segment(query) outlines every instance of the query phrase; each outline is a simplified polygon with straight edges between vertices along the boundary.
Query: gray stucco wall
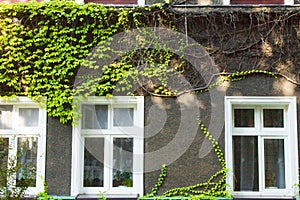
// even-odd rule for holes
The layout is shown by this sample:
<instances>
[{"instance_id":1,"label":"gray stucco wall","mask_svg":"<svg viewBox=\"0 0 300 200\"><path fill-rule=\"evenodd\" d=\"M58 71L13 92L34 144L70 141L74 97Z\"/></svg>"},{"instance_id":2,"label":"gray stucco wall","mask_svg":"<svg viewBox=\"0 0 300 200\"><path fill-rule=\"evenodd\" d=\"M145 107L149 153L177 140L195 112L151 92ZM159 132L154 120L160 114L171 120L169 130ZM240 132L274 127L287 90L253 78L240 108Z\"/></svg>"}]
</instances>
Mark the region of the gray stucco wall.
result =
<instances>
[{"instance_id":1,"label":"gray stucco wall","mask_svg":"<svg viewBox=\"0 0 300 200\"><path fill-rule=\"evenodd\" d=\"M71 177L71 169L72 147L72 128L71 124L61 124L57 118L48 117L47 122L47 132L46 167L46 181L49 188L49 194L54 195L70 195Z\"/></svg>"}]
</instances>

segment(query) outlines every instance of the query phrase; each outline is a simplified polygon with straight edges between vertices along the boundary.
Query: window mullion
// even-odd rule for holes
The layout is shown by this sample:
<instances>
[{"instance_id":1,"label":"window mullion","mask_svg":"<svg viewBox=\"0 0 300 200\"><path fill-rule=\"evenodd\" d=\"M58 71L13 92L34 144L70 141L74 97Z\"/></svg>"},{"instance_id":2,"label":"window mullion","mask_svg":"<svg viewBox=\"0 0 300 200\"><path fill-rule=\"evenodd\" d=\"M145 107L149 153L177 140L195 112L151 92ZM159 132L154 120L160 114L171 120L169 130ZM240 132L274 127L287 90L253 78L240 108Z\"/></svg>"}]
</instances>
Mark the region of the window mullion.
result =
<instances>
[{"instance_id":1,"label":"window mullion","mask_svg":"<svg viewBox=\"0 0 300 200\"><path fill-rule=\"evenodd\" d=\"M104 142L104 185L103 185L106 190L109 191L111 190L112 184L112 167L113 159L111 151L111 145L112 137L109 135L107 135L103 138L105 139Z\"/></svg>"},{"instance_id":2,"label":"window mullion","mask_svg":"<svg viewBox=\"0 0 300 200\"><path fill-rule=\"evenodd\" d=\"M264 175L264 149L263 136L261 136L262 126L262 110L261 106L256 106L255 111L255 126L257 134L258 140L258 163L259 181L259 192L263 192L264 188L264 182L265 184Z\"/></svg>"},{"instance_id":3,"label":"window mullion","mask_svg":"<svg viewBox=\"0 0 300 200\"><path fill-rule=\"evenodd\" d=\"M262 107L259 106L255 107L255 130L258 131L258 132L262 130L262 124L261 126L262 122L262 119L261 114L262 116L261 108Z\"/></svg>"},{"instance_id":4,"label":"window mullion","mask_svg":"<svg viewBox=\"0 0 300 200\"><path fill-rule=\"evenodd\" d=\"M284 159L285 163L284 164L285 169L284 174L285 172L285 178L286 188L291 188L292 186L291 184L290 186L290 181L288 181L293 179L293 177L291 177L291 170L286 170L289 169L288 163L292 163L292 160L290 158L291 152L290 154L289 148L288 148L290 144L289 145L288 138L286 137L282 138L284 139Z\"/></svg>"},{"instance_id":5,"label":"window mullion","mask_svg":"<svg viewBox=\"0 0 300 200\"><path fill-rule=\"evenodd\" d=\"M264 148L264 137L260 136L258 136L258 148L259 164L258 162L259 170L259 191L262 192L264 191L265 179L265 166L264 153L265 155Z\"/></svg>"},{"instance_id":6,"label":"window mullion","mask_svg":"<svg viewBox=\"0 0 300 200\"><path fill-rule=\"evenodd\" d=\"M77 153L79 154L78 157L80 163L81 163L79 168L80 174L79 178L80 180L79 179L80 183L80 187L83 188L84 186L84 158L85 142L85 137L81 136L80 137L80 143L83 145L80 145L80 151Z\"/></svg>"}]
</instances>

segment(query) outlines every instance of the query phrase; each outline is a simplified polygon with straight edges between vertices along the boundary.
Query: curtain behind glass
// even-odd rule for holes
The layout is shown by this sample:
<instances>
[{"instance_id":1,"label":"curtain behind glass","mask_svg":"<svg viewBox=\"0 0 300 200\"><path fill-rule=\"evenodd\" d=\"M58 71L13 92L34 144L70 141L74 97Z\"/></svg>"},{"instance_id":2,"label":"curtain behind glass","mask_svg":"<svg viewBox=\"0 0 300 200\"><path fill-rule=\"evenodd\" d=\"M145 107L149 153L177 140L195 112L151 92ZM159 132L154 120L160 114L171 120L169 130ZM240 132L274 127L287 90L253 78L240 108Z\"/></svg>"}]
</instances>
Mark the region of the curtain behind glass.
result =
<instances>
[{"instance_id":1,"label":"curtain behind glass","mask_svg":"<svg viewBox=\"0 0 300 200\"><path fill-rule=\"evenodd\" d=\"M258 186L258 138L254 136L234 136L233 139L234 161L234 166L235 182L234 191L258 191L259 187Z\"/></svg>"},{"instance_id":2,"label":"curtain behind glass","mask_svg":"<svg viewBox=\"0 0 300 200\"><path fill-rule=\"evenodd\" d=\"M83 186L86 187L103 187L104 171L104 138L85 138L84 143L85 147L84 152L84 175Z\"/></svg>"},{"instance_id":3,"label":"curtain behind glass","mask_svg":"<svg viewBox=\"0 0 300 200\"><path fill-rule=\"evenodd\" d=\"M265 162L265 187L268 189L275 189L279 188L281 189L285 188L285 169L284 148L284 140L282 139L266 139L264 140Z\"/></svg>"},{"instance_id":4,"label":"curtain behind glass","mask_svg":"<svg viewBox=\"0 0 300 200\"><path fill-rule=\"evenodd\" d=\"M113 187L132 187L133 179L133 138L114 138L113 141L114 146L113 151Z\"/></svg>"}]
</instances>

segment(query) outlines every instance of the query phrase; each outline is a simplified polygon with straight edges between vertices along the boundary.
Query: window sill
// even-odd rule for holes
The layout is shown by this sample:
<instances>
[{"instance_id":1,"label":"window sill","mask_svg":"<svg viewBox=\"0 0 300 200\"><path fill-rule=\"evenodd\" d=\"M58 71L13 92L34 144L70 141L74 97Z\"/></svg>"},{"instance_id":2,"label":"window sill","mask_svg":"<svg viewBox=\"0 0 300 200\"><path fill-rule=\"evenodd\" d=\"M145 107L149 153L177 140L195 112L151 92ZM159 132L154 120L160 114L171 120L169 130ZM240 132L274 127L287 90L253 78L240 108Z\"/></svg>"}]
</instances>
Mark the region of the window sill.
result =
<instances>
[{"instance_id":1,"label":"window sill","mask_svg":"<svg viewBox=\"0 0 300 200\"><path fill-rule=\"evenodd\" d=\"M295 199L295 196L291 196L276 194L271 195L269 194L235 194L234 197L235 200L242 199L248 199L246 200L255 199L262 199L266 200L273 199ZM300 200L300 198L298 199L296 200Z\"/></svg>"},{"instance_id":2,"label":"window sill","mask_svg":"<svg viewBox=\"0 0 300 200\"><path fill-rule=\"evenodd\" d=\"M76 198L72 196L49 196L51 197L55 200L75 200ZM42 197L38 197L37 200L42 200L47 199L49 198Z\"/></svg>"},{"instance_id":3,"label":"window sill","mask_svg":"<svg viewBox=\"0 0 300 200\"><path fill-rule=\"evenodd\" d=\"M119 194L105 194L105 197L108 199L115 199L132 200L136 200L139 196L135 194L136 195L132 194L123 195ZM81 200L86 200L99 199L99 196L94 194L81 194L77 195L76 199Z\"/></svg>"}]
</instances>

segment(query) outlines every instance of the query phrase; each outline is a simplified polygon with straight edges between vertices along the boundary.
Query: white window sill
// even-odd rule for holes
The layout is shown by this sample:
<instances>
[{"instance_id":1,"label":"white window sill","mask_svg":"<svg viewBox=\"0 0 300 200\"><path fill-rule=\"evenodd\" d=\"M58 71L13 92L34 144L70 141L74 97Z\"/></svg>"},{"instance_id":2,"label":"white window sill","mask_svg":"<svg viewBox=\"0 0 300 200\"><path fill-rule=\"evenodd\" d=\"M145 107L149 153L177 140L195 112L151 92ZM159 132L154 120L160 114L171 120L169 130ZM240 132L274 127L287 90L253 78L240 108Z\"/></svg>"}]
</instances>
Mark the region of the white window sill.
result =
<instances>
[{"instance_id":1,"label":"white window sill","mask_svg":"<svg viewBox=\"0 0 300 200\"><path fill-rule=\"evenodd\" d=\"M103 195L107 198L137 198L140 196L137 194L105 194ZM80 194L75 198L78 199L93 198L97 198L98 200L99 196L95 194Z\"/></svg>"},{"instance_id":2,"label":"white window sill","mask_svg":"<svg viewBox=\"0 0 300 200\"><path fill-rule=\"evenodd\" d=\"M233 196L235 197L233 198L243 198L250 199L248 198L255 199L295 199L295 196L290 195L282 193L281 194L277 193L270 194L266 193L255 193L251 192L247 193L248 192L242 193L237 193L235 192Z\"/></svg>"}]
</instances>

